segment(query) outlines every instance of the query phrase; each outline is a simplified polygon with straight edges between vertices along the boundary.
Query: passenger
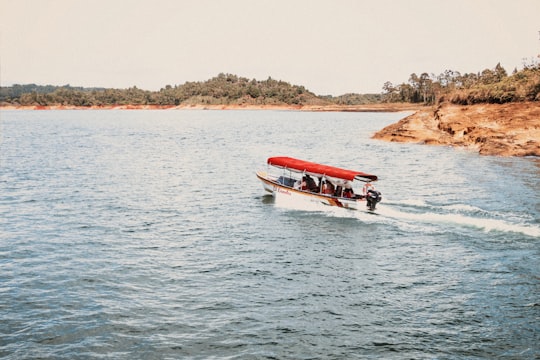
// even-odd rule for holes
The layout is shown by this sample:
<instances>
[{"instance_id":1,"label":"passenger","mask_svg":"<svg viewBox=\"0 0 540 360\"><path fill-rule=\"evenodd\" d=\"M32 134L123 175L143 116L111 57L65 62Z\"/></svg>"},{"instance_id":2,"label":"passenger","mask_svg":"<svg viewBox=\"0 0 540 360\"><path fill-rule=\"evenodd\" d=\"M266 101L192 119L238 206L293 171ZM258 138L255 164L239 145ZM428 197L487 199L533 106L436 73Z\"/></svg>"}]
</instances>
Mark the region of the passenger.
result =
<instances>
[{"instance_id":1,"label":"passenger","mask_svg":"<svg viewBox=\"0 0 540 360\"><path fill-rule=\"evenodd\" d=\"M328 194L333 195L335 194L335 188L334 184L330 183L332 182L327 182Z\"/></svg>"},{"instance_id":2,"label":"passenger","mask_svg":"<svg viewBox=\"0 0 540 360\"><path fill-rule=\"evenodd\" d=\"M314 192L318 192L318 187L316 184L314 179L313 179L308 175L306 175L306 185L308 190Z\"/></svg>"},{"instance_id":3,"label":"passenger","mask_svg":"<svg viewBox=\"0 0 540 360\"><path fill-rule=\"evenodd\" d=\"M332 183L328 181L324 181L322 187L322 193L328 195L334 195L334 191L335 191L334 187Z\"/></svg>"},{"instance_id":4,"label":"passenger","mask_svg":"<svg viewBox=\"0 0 540 360\"><path fill-rule=\"evenodd\" d=\"M307 184L306 177L303 177L300 185L300 189L303 190L307 190Z\"/></svg>"},{"instance_id":5,"label":"passenger","mask_svg":"<svg viewBox=\"0 0 540 360\"><path fill-rule=\"evenodd\" d=\"M346 181L344 185L344 188L343 197L348 198L353 198L355 197L353 189L351 183L348 181Z\"/></svg>"}]
</instances>

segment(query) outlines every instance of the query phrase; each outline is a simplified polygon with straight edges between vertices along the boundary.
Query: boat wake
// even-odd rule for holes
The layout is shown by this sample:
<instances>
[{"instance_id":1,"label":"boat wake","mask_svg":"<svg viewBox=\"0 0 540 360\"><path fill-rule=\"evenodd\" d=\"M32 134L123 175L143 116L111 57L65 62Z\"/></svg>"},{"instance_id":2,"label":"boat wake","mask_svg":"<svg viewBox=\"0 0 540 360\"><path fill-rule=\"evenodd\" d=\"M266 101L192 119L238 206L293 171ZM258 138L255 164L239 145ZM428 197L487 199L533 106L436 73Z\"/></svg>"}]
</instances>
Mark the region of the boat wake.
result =
<instances>
[{"instance_id":1,"label":"boat wake","mask_svg":"<svg viewBox=\"0 0 540 360\"><path fill-rule=\"evenodd\" d=\"M388 205L389 206L379 206L378 213L386 218L418 223L428 224L449 224L480 229L486 232L496 231L501 232L510 232L519 233L533 237L540 237L540 227L534 224L516 223L498 218L490 217L486 217L495 214L467 205L455 205L447 207L441 212L432 212L428 211L418 212L411 212Z\"/></svg>"},{"instance_id":2,"label":"boat wake","mask_svg":"<svg viewBox=\"0 0 540 360\"><path fill-rule=\"evenodd\" d=\"M432 205L422 200L414 199L395 202L390 201L379 204L375 212L366 211L356 211L319 204L307 203L295 203L283 201L275 203L280 207L302 211L316 211L321 212L326 216L357 219L365 223L385 223L395 225L413 231L437 231L441 224L480 229L485 232L507 232L518 233L528 236L540 238L540 226L532 223L534 219L522 214L500 213L489 211L468 204Z\"/></svg>"}]
</instances>

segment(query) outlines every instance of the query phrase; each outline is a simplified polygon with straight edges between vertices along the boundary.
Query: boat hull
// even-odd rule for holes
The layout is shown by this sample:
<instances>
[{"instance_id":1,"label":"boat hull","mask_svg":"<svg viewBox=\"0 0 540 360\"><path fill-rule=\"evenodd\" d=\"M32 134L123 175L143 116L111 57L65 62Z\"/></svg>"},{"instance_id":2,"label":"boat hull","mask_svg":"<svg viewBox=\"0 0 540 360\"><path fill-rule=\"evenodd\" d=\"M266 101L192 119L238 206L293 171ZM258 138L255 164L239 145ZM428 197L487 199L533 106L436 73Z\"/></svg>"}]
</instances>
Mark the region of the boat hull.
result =
<instances>
[{"instance_id":1,"label":"boat hull","mask_svg":"<svg viewBox=\"0 0 540 360\"><path fill-rule=\"evenodd\" d=\"M306 201L308 202L340 207L356 210L361 209L366 207L366 203L365 199L344 198L310 192L296 189L292 187L283 185L266 173L261 171L256 174L259 180L262 182L264 190L277 198L286 198L292 201Z\"/></svg>"}]
</instances>

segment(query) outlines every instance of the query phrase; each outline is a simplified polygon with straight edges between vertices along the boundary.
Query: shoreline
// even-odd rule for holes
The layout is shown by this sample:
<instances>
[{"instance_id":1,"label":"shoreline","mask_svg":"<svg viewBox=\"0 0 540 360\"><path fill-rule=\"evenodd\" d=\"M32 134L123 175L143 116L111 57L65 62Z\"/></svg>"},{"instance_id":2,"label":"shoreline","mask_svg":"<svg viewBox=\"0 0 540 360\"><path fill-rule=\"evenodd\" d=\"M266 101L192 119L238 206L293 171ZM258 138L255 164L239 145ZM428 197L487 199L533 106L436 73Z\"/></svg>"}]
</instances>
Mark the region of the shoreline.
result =
<instances>
[{"instance_id":1,"label":"shoreline","mask_svg":"<svg viewBox=\"0 0 540 360\"><path fill-rule=\"evenodd\" d=\"M419 110L396 123L388 126L374 134L371 138L393 142L416 143L420 144L449 146L468 149L477 152L482 155L507 156L515 156L522 157L529 156L540 157L540 102L519 102L521 103L463 105L443 104L436 107L429 107Z\"/></svg>"},{"instance_id":2,"label":"shoreline","mask_svg":"<svg viewBox=\"0 0 540 360\"><path fill-rule=\"evenodd\" d=\"M343 105L247 105L238 105L234 104L228 105L206 105L202 104L184 105L117 105L95 106L47 105L49 106L34 105L29 105L25 106L19 105L8 105L0 106L0 111L5 110L34 110L38 111L49 110L148 110L267 110L290 111L334 112L389 112L412 111L418 110L421 106L408 104L394 103L388 104Z\"/></svg>"},{"instance_id":3,"label":"shoreline","mask_svg":"<svg viewBox=\"0 0 540 360\"><path fill-rule=\"evenodd\" d=\"M411 112L414 113L376 132L371 138L391 142L401 142L455 147L468 149L483 155L508 156L529 156L540 157L540 102L520 102L522 103L464 105L442 104L437 107L414 104L393 103L354 105L257 105L249 104L237 105L205 105L201 104L185 105L121 105L99 106L26 106L8 105L0 106L0 110L53 111L75 110L80 111L91 110L215 110L301 111L310 112Z\"/></svg>"}]
</instances>

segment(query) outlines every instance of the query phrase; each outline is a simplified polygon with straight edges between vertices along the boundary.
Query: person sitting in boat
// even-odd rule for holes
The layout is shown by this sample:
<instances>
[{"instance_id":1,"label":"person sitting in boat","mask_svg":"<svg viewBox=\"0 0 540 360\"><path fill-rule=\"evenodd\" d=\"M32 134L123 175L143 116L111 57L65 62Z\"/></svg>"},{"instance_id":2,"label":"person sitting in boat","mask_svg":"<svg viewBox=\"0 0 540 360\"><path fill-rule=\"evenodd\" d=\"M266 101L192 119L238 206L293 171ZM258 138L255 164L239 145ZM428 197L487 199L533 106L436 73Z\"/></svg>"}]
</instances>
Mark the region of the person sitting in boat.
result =
<instances>
[{"instance_id":1,"label":"person sitting in boat","mask_svg":"<svg viewBox=\"0 0 540 360\"><path fill-rule=\"evenodd\" d=\"M323 194L330 195L334 195L335 190L333 185L330 181L324 180L323 179L322 192Z\"/></svg>"},{"instance_id":2,"label":"person sitting in boat","mask_svg":"<svg viewBox=\"0 0 540 360\"><path fill-rule=\"evenodd\" d=\"M307 184L306 177L303 177L300 185L300 189L302 190L306 190L308 189Z\"/></svg>"},{"instance_id":3,"label":"person sitting in boat","mask_svg":"<svg viewBox=\"0 0 540 360\"><path fill-rule=\"evenodd\" d=\"M351 183L348 181L347 180L344 184L343 197L346 198L354 198L355 196Z\"/></svg>"},{"instance_id":4,"label":"person sitting in boat","mask_svg":"<svg viewBox=\"0 0 540 360\"><path fill-rule=\"evenodd\" d=\"M307 189L313 192L317 192L319 191L318 188L317 183L316 185L315 180L308 175L306 175L306 183Z\"/></svg>"},{"instance_id":5,"label":"person sitting in boat","mask_svg":"<svg viewBox=\"0 0 540 360\"><path fill-rule=\"evenodd\" d=\"M301 190L307 190L308 187L307 186L306 178L307 177L303 176L301 181L299 180L296 181L294 185L294 188Z\"/></svg>"}]
</instances>

